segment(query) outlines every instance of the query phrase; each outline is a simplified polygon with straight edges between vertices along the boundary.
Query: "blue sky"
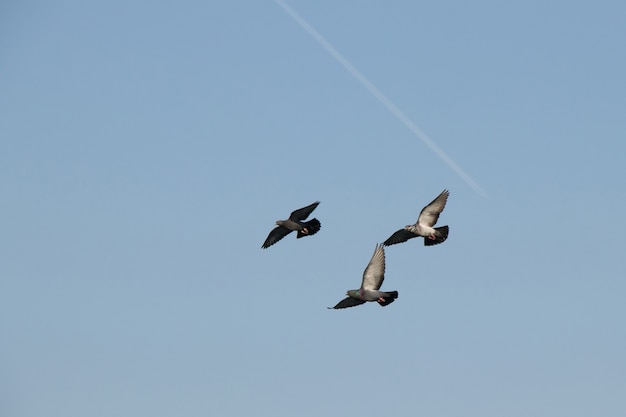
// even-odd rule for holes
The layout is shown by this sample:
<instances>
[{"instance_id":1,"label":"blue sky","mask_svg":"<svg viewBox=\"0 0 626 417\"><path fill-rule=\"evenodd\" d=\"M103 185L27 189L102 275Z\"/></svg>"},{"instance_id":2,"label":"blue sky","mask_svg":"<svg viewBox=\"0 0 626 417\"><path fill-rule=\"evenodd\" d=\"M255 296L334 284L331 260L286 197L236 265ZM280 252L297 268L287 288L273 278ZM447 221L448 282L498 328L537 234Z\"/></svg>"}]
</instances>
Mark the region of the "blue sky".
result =
<instances>
[{"instance_id":1,"label":"blue sky","mask_svg":"<svg viewBox=\"0 0 626 417\"><path fill-rule=\"evenodd\" d=\"M620 2L419 2L287 2L484 190L482 196L430 149L275 2L81 2L14 2L0 6L0 332L0 414L7 416L302 416L376 414L403 416L622 416L626 411L625 247L626 175L626 60L622 49L626 33L626 7ZM421 208L446 187L452 192L439 223L451 226L447 242L427 249L417 240L387 248L386 289L400 291L399 300L384 309L373 303L342 311L327 310L358 284L376 245L400 227L414 222ZM317 236L298 240L292 235L265 251L259 248L276 220L316 200L322 201L314 214L323 224Z\"/></svg>"}]
</instances>

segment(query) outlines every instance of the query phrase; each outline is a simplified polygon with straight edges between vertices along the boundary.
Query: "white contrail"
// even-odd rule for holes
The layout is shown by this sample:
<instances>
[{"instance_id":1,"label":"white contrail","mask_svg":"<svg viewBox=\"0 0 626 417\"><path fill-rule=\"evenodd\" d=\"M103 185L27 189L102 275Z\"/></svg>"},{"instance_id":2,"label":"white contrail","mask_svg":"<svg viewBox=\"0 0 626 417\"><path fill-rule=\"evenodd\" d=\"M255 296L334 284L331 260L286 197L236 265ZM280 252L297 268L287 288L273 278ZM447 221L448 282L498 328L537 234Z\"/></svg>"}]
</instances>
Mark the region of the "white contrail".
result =
<instances>
[{"instance_id":1,"label":"white contrail","mask_svg":"<svg viewBox=\"0 0 626 417\"><path fill-rule=\"evenodd\" d=\"M334 58L355 78L369 91L419 139L428 147L465 181L472 189L482 196L486 196L485 191L466 173L413 122L387 97L346 59L318 32L293 9L282 0L275 0L276 3L295 21L305 30Z\"/></svg>"}]
</instances>

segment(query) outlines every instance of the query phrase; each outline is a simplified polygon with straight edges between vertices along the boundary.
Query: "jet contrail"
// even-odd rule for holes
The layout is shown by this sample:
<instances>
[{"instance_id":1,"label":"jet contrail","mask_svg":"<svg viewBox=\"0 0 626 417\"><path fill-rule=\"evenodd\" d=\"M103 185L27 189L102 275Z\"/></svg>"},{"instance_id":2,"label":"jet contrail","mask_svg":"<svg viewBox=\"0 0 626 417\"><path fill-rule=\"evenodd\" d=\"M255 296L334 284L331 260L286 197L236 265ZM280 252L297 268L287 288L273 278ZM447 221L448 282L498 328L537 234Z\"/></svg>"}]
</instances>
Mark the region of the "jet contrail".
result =
<instances>
[{"instance_id":1,"label":"jet contrail","mask_svg":"<svg viewBox=\"0 0 626 417\"><path fill-rule=\"evenodd\" d=\"M454 171L475 191L482 196L486 196L485 191L466 173L413 122L387 97L346 59L318 32L293 9L282 0L274 0L294 21L306 31L334 58L356 79L371 93L415 135L419 139L428 147Z\"/></svg>"}]
</instances>

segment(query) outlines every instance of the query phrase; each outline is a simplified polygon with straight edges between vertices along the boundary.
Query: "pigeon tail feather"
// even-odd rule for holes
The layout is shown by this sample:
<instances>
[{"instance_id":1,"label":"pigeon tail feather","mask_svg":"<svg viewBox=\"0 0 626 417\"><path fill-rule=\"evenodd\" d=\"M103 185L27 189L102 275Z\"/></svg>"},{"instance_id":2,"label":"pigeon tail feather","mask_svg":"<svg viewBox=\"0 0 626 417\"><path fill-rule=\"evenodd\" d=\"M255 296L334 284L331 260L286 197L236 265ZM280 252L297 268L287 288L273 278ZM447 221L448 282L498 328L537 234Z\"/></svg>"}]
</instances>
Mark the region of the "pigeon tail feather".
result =
<instances>
[{"instance_id":1,"label":"pigeon tail feather","mask_svg":"<svg viewBox=\"0 0 626 417\"><path fill-rule=\"evenodd\" d=\"M384 302L378 301L379 305L383 306L383 307L390 304L398 298L398 291L386 291L387 295L388 293L389 295L385 297L383 297L385 301Z\"/></svg>"},{"instance_id":2,"label":"pigeon tail feather","mask_svg":"<svg viewBox=\"0 0 626 417\"><path fill-rule=\"evenodd\" d=\"M310 220L302 223L303 228L307 228L306 229L308 233L303 233L302 230L298 231L297 234L297 238L299 238L316 234L320 229L321 227L321 223L315 218L314 218Z\"/></svg>"},{"instance_id":3,"label":"pigeon tail feather","mask_svg":"<svg viewBox=\"0 0 626 417\"><path fill-rule=\"evenodd\" d=\"M447 226L443 226L435 228L435 238L434 240L427 237L424 238L424 242L425 246L430 246L439 244L443 242L447 239L449 231L449 227L446 225Z\"/></svg>"}]
</instances>

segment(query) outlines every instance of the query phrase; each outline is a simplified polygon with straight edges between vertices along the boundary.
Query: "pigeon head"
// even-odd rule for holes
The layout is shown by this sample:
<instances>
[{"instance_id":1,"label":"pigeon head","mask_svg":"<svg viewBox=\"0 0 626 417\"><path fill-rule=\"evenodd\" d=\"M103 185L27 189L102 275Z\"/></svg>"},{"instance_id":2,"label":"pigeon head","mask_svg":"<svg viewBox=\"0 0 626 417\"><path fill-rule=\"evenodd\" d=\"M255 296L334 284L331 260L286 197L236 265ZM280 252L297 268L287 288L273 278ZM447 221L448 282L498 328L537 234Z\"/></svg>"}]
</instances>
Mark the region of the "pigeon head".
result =
<instances>
[{"instance_id":1,"label":"pigeon head","mask_svg":"<svg viewBox=\"0 0 626 417\"><path fill-rule=\"evenodd\" d=\"M346 295L354 298L359 298L359 290L348 290L346 293Z\"/></svg>"}]
</instances>

